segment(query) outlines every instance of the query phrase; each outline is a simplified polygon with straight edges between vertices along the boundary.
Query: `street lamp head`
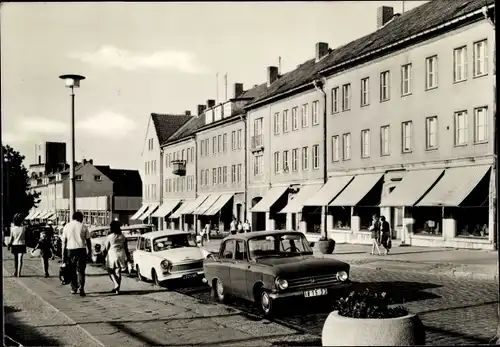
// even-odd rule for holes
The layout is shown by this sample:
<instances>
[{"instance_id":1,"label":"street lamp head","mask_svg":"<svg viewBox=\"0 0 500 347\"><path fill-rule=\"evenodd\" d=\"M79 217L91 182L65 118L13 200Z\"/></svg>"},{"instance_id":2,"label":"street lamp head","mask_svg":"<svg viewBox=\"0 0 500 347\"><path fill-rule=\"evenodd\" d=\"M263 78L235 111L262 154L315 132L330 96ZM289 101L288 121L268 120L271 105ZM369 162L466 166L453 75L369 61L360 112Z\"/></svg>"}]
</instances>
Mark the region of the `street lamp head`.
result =
<instances>
[{"instance_id":1,"label":"street lamp head","mask_svg":"<svg viewBox=\"0 0 500 347\"><path fill-rule=\"evenodd\" d=\"M85 77L80 75L68 74L67 75L63 75L59 76L59 78L65 80L65 83L66 87L71 88L79 88L81 79L82 80L86 78Z\"/></svg>"}]
</instances>

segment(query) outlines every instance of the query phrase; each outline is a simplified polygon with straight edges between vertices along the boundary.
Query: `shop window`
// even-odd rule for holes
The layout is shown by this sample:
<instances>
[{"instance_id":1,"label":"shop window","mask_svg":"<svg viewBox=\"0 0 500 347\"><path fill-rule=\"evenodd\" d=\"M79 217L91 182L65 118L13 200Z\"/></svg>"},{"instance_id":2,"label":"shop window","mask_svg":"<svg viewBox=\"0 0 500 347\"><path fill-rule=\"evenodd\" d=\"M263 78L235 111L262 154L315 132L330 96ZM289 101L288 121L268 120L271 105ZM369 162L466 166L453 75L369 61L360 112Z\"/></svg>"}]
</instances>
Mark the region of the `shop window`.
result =
<instances>
[{"instance_id":1,"label":"shop window","mask_svg":"<svg viewBox=\"0 0 500 347\"><path fill-rule=\"evenodd\" d=\"M489 209L487 205L483 207L469 207L457 208L455 213L457 232L457 237L466 237L483 238L488 239L489 237L488 223L489 221L488 211Z\"/></svg>"},{"instance_id":2,"label":"shop window","mask_svg":"<svg viewBox=\"0 0 500 347\"><path fill-rule=\"evenodd\" d=\"M372 223L373 218L373 214L374 215L380 216L380 208L378 207L356 207L354 210L354 215L359 217L360 221L360 230L363 231L368 231Z\"/></svg>"},{"instance_id":3,"label":"shop window","mask_svg":"<svg viewBox=\"0 0 500 347\"><path fill-rule=\"evenodd\" d=\"M442 207L413 207L412 210L412 215L415 222L413 229L414 234L436 236L442 236Z\"/></svg>"},{"instance_id":4,"label":"shop window","mask_svg":"<svg viewBox=\"0 0 500 347\"><path fill-rule=\"evenodd\" d=\"M336 206L331 208L331 213L333 216L333 228L335 229L350 230L351 228L351 207L338 207Z\"/></svg>"}]
</instances>

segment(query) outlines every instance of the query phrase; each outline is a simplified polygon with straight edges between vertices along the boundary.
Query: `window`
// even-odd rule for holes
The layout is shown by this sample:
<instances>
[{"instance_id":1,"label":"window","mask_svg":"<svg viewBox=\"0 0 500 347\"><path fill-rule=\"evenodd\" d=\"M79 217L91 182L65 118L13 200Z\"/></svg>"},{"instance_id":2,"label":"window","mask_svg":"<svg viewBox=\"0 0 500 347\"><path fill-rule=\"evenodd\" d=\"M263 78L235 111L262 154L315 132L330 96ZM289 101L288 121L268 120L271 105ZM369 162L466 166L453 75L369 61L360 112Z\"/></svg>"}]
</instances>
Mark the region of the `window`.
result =
<instances>
[{"instance_id":1,"label":"window","mask_svg":"<svg viewBox=\"0 0 500 347\"><path fill-rule=\"evenodd\" d=\"M227 133L224 133L223 136L223 152L227 152Z\"/></svg>"},{"instance_id":2,"label":"window","mask_svg":"<svg viewBox=\"0 0 500 347\"><path fill-rule=\"evenodd\" d=\"M351 86L350 84L346 84L342 86L342 110L345 111L350 110L351 92Z\"/></svg>"},{"instance_id":3,"label":"window","mask_svg":"<svg viewBox=\"0 0 500 347\"><path fill-rule=\"evenodd\" d=\"M385 71L380 74L380 101L386 101L390 99L390 73L389 71Z\"/></svg>"},{"instance_id":4,"label":"window","mask_svg":"<svg viewBox=\"0 0 500 347\"><path fill-rule=\"evenodd\" d=\"M411 152L412 148L412 121L402 122L402 153Z\"/></svg>"},{"instance_id":5,"label":"window","mask_svg":"<svg viewBox=\"0 0 500 347\"><path fill-rule=\"evenodd\" d=\"M217 170L218 169L214 168L212 170L212 185L214 185L214 187L217 183Z\"/></svg>"},{"instance_id":6,"label":"window","mask_svg":"<svg viewBox=\"0 0 500 347\"><path fill-rule=\"evenodd\" d=\"M361 133L361 156L362 158L366 158L370 157L370 130L362 130Z\"/></svg>"},{"instance_id":7,"label":"window","mask_svg":"<svg viewBox=\"0 0 500 347\"><path fill-rule=\"evenodd\" d=\"M332 114L338 113L339 111L339 87L334 87L336 88L332 88L331 92L332 96Z\"/></svg>"},{"instance_id":8,"label":"window","mask_svg":"<svg viewBox=\"0 0 500 347\"><path fill-rule=\"evenodd\" d=\"M437 68L438 70L437 61L437 56L434 56L426 58L426 89L430 89L435 88L438 86L437 72L438 74Z\"/></svg>"},{"instance_id":9,"label":"window","mask_svg":"<svg viewBox=\"0 0 500 347\"><path fill-rule=\"evenodd\" d=\"M288 151L283 151L283 172L287 173L289 170L288 155Z\"/></svg>"},{"instance_id":10,"label":"window","mask_svg":"<svg viewBox=\"0 0 500 347\"><path fill-rule=\"evenodd\" d=\"M313 145L312 152L313 150L313 169L319 169L320 164L319 153L319 145Z\"/></svg>"},{"instance_id":11,"label":"window","mask_svg":"<svg viewBox=\"0 0 500 347\"><path fill-rule=\"evenodd\" d=\"M455 145L466 145L468 142L468 131L467 112L465 111L459 111L461 112L456 112L454 116L455 132Z\"/></svg>"},{"instance_id":12,"label":"window","mask_svg":"<svg viewBox=\"0 0 500 347\"><path fill-rule=\"evenodd\" d=\"M204 170L201 170L200 175L200 185L203 186L205 185L204 176Z\"/></svg>"},{"instance_id":13,"label":"window","mask_svg":"<svg viewBox=\"0 0 500 347\"><path fill-rule=\"evenodd\" d=\"M241 149L242 147L242 131L240 128L237 132L237 137L238 149Z\"/></svg>"},{"instance_id":14,"label":"window","mask_svg":"<svg viewBox=\"0 0 500 347\"><path fill-rule=\"evenodd\" d=\"M412 93L412 65L411 63L409 64L403 65L401 69L401 95L403 96L408 95Z\"/></svg>"},{"instance_id":15,"label":"window","mask_svg":"<svg viewBox=\"0 0 500 347\"><path fill-rule=\"evenodd\" d=\"M208 137L205 141L205 155L209 155L209 140Z\"/></svg>"},{"instance_id":16,"label":"window","mask_svg":"<svg viewBox=\"0 0 500 347\"><path fill-rule=\"evenodd\" d=\"M262 118L258 118L254 120L254 127L253 132L254 130L254 136L257 136L262 134L262 126L263 120Z\"/></svg>"},{"instance_id":17,"label":"window","mask_svg":"<svg viewBox=\"0 0 500 347\"><path fill-rule=\"evenodd\" d=\"M481 107L474 110L474 143L479 143L486 142L488 138L487 127L488 122L487 113L487 107Z\"/></svg>"},{"instance_id":18,"label":"window","mask_svg":"<svg viewBox=\"0 0 500 347\"><path fill-rule=\"evenodd\" d=\"M206 169L205 172L205 181L206 185L209 185L209 169Z\"/></svg>"},{"instance_id":19,"label":"window","mask_svg":"<svg viewBox=\"0 0 500 347\"><path fill-rule=\"evenodd\" d=\"M343 160L347 160L351 159L351 134L349 133L344 133L343 136L342 141L343 139Z\"/></svg>"},{"instance_id":20,"label":"window","mask_svg":"<svg viewBox=\"0 0 500 347\"><path fill-rule=\"evenodd\" d=\"M288 110L284 110L283 113L283 133L285 133L289 131L288 114Z\"/></svg>"},{"instance_id":21,"label":"window","mask_svg":"<svg viewBox=\"0 0 500 347\"><path fill-rule=\"evenodd\" d=\"M365 106L369 105L369 79L368 77L366 78L361 79L361 106Z\"/></svg>"},{"instance_id":22,"label":"window","mask_svg":"<svg viewBox=\"0 0 500 347\"><path fill-rule=\"evenodd\" d=\"M222 151L222 135L218 135L217 138L217 147L218 153L221 153Z\"/></svg>"},{"instance_id":23,"label":"window","mask_svg":"<svg viewBox=\"0 0 500 347\"><path fill-rule=\"evenodd\" d=\"M222 167L218 167L217 169L218 177L218 184L222 184L223 182L223 174Z\"/></svg>"},{"instance_id":24,"label":"window","mask_svg":"<svg viewBox=\"0 0 500 347\"><path fill-rule=\"evenodd\" d=\"M298 169L298 149L292 149L292 154L291 158L292 162L292 171L296 172Z\"/></svg>"},{"instance_id":25,"label":"window","mask_svg":"<svg viewBox=\"0 0 500 347\"><path fill-rule=\"evenodd\" d=\"M474 77L477 77L485 75L488 73L488 57L487 44L487 40L482 40L474 43L473 48L473 71Z\"/></svg>"},{"instance_id":26,"label":"window","mask_svg":"<svg viewBox=\"0 0 500 347\"><path fill-rule=\"evenodd\" d=\"M275 113L274 116L274 134L277 135L280 133L280 115L279 113Z\"/></svg>"},{"instance_id":27,"label":"window","mask_svg":"<svg viewBox=\"0 0 500 347\"><path fill-rule=\"evenodd\" d=\"M274 155L274 165L275 173L279 173L280 171L280 154L279 152L275 152Z\"/></svg>"},{"instance_id":28,"label":"window","mask_svg":"<svg viewBox=\"0 0 500 347\"><path fill-rule=\"evenodd\" d=\"M100 175L94 175L94 180L97 181L102 181L102 176Z\"/></svg>"},{"instance_id":29,"label":"window","mask_svg":"<svg viewBox=\"0 0 500 347\"><path fill-rule=\"evenodd\" d=\"M189 147L186 151L186 162L188 163L190 162L191 154L191 150Z\"/></svg>"},{"instance_id":30,"label":"window","mask_svg":"<svg viewBox=\"0 0 500 347\"><path fill-rule=\"evenodd\" d=\"M237 169L237 181L240 182L242 181L242 164L238 164Z\"/></svg>"},{"instance_id":31,"label":"window","mask_svg":"<svg viewBox=\"0 0 500 347\"><path fill-rule=\"evenodd\" d=\"M332 162L336 162L339 161L340 153L339 137L338 135L334 135L333 137L332 135Z\"/></svg>"},{"instance_id":32,"label":"window","mask_svg":"<svg viewBox=\"0 0 500 347\"><path fill-rule=\"evenodd\" d=\"M314 101L312 104L312 125L318 125L319 123L319 101Z\"/></svg>"},{"instance_id":33,"label":"window","mask_svg":"<svg viewBox=\"0 0 500 347\"><path fill-rule=\"evenodd\" d=\"M298 130L298 109L299 108L295 107L293 108L292 109L292 129L293 131Z\"/></svg>"},{"instance_id":34,"label":"window","mask_svg":"<svg viewBox=\"0 0 500 347\"><path fill-rule=\"evenodd\" d=\"M231 168L231 183L235 183L236 181L236 165L232 165Z\"/></svg>"},{"instance_id":35,"label":"window","mask_svg":"<svg viewBox=\"0 0 500 347\"><path fill-rule=\"evenodd\" d=\"M391 126L387 125L381 127L380 130L381 156L386 156L390 154L390 127Z\"/></svg>"},{"instance_id":36,"label":"window","mask_svg":"<svg viewBox=\"0 0 500 347\"><path fill-rule=\"evenodd\" d=\"M303 147L302 150L302 170L307 171L309 167L309 162L308 147Z\"/></svg>"},{"instance_id":37,"label":"window","mask_svg":"<svg viewBox=\"0 0 500 347\"><path fill-rule=\"evenodd\" d=\"M263 172L263 155L258 155L254 157L254 175L261 175Z\"/></svg>"},{"instance_id":38,"label":"window","mask_svg":"<svg viewBox=\"0 0 500 347\"><path fill-rule=\"evenodd\" d=\"M221 169L223 169L223 184L227 184L227 177L228 173L227 166L225 166Z\"/></svg>"},{"instance_id":39,"label":"window","mask_svg":"<svg viewBox=\"0 0 500 347\"><path fill-rule=\"evenodd\" d=\"M84 180L83 179L82 175L75 175L75 180L80 181Z\"/></svg>"},{"instance_id":40,"label":"window","mask_svg":"<svg viewBox=\"0 0 500 347\"><path fill-rule=\"evenodd\" d=\"M426 149L433 149L437 148L437 116L432 116L434 117L427 117L426 120Z\"/></svg>"},{"instance_id":41,"label":"window","mask_svg":"<svg viewBox=\"0 0 500 347\"><path fill-rule=\"evenodd\" d=\"M466 81L467 77L467 48L468 47L464 46L459 48L454 49L453 55L454 63L453 73L454 75L454 82Z\"/></svg>"},{"instance_id":42,"label":"window","mask_svg":"<svg viewBox=\"0 0 500 347\"><path fill-rule=\"evenodd\" d=\"M236 131L232 131L231 136L232 150L235 150L237 148L236 135Z\"/></svg>"},{"instance_id":43,"label":"window","mask_svg":"<svg viewBox=\"0 0 500 347\"><path fill-rule=\"evenodd\" d=\"M185 160L186 159L185 154L185 150L183 149L181 153L181 160Z\"/></svg>"},{"instance_id":44,"label":"window","mask_svg":"<svg viewBox=\"0 0 500 347\"><path fill-rule=\"evenodd\" d=\"M212 139L212 143L213 151L212 149L213 154L216 154L217 152L217 138L214 136Z\"/></svg>"},{"instance_id":45,"label":"window","mask_svg":"<svg viewBox=\"0 0 500 347\"><path fill-rule=\"evenodd\" d=\"M308 127L309 123L308 112L308 106L307 104L303 104L301 108L301 124L302 128Z\"/></svg>"}]
</instances>

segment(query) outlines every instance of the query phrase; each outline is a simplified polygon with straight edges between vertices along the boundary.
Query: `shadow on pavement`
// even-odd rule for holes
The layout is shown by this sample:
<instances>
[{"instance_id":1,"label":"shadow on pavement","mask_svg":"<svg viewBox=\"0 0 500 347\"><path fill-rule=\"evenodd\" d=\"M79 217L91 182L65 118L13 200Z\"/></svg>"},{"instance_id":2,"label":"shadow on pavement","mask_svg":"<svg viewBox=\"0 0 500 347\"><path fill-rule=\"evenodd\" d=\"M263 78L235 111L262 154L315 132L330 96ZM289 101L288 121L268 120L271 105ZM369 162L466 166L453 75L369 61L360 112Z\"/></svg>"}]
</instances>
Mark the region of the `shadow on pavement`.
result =
<instances>
[{"instance_id":1,"label":"shadow on pavement","mask_svg":"<svg viewBox=\"0 0 500 347\"><path fill-rule=\"evenodd\" d=\"M153 289L151 290L121 290L119 296L128 295L135 295L133 296L152 294L160 292L161 292L165 291L161 289ZM107 291L103 291L88 293L93 295L91 296L100 295L105 295L116 296L116 294L112 293L111 294L111 290ZM110 283L110 287L112 286Z\"/></svg>"},{"instance_id":2,"label":"shadow on pavement","mask_svg":"<svg viewBox=\"0 0 500 347\"><path fill-rule=\"evenodd\" d=\"M63 344L57 340L43 335L36 331L36 329L30 326L19 321L13 314L13 313L21 311L5 305L5 334L16 341L20 343L24 346L63 346Z\"/></svg>"},{"instance_id":3,"label":"shadow on pavement","mask_svg":"<svg viewBox=\"0 0 500 347\"><path fill-rule=\"evenodd\" d=\"M409 302L440 298L442 296L427 292L424 290L442 287L440 285L429 283L410 282L398 281L385 281L383 282L357 282L353 284L352 290L363 291L367 289L379 292L386 292L393 299L395 304L404 304Z\"/></svg>"},{"instance_id":4,"label":"shadow on pavement","mask_svg":"<svg viewBox=\"0 0 500 347\"><path fill-rule=\"evenodd\" d=\"M457 337L466 340L470 343L474 345L476 344L481 345L489 344L491 341L491 339L482 338L463 333L448 330L427 325L425 327L427 333L431 332L438 333L452 337Z\"/></svg>"}]
</instances>

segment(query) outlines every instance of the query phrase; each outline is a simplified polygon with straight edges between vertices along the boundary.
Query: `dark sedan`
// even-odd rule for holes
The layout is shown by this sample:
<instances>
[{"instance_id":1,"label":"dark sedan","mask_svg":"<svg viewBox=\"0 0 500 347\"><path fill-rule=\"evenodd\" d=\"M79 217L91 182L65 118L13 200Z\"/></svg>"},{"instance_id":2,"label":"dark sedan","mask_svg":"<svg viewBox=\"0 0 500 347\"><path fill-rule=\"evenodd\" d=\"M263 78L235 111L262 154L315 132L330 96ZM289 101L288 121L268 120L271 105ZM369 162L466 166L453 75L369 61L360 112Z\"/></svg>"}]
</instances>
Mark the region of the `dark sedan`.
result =
<instances>
[{"instance_id":1,"label":"dark sedan","mask_svg":"<svg viewBox=\"0 0 500 347\"><path fill-rule=\"evenodd\" d=\"M329 258L318 258L313 256L313 252L303 234L295 231L264 231L232 235L227 237L221 242L219 253L206 259L204 263L204 270L207 281L211 288L214 299L222 302L230 295L253 301L257 304L264 314L268 315L273 312L275 300L301 298L306 299L337 294L343 294L350 284L349 277L350 264Z\"/></svg>"}]
</instances>

